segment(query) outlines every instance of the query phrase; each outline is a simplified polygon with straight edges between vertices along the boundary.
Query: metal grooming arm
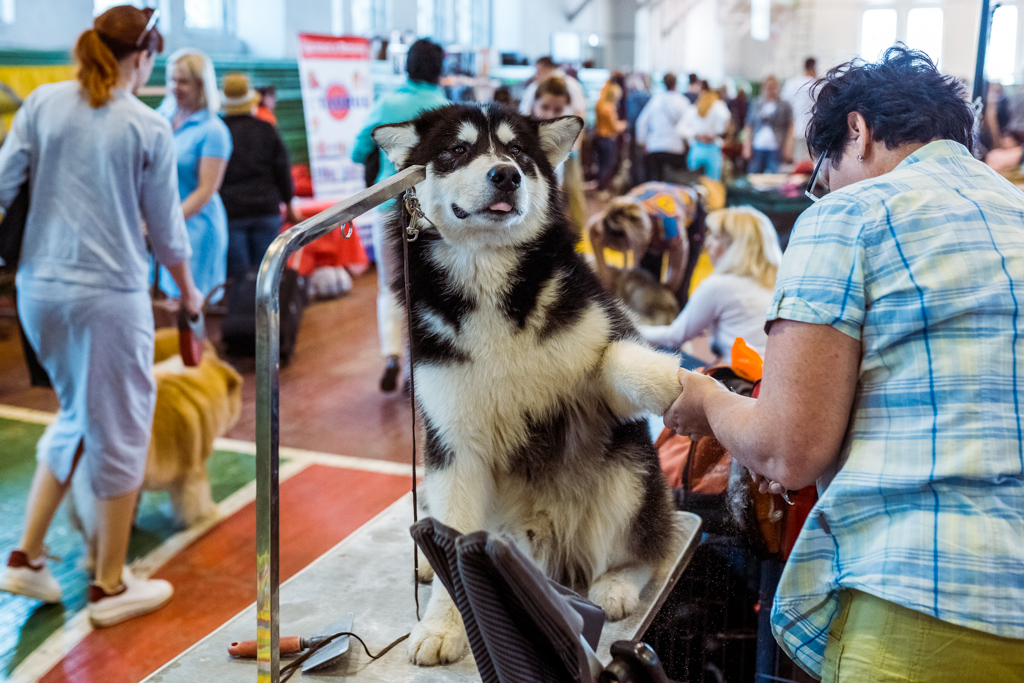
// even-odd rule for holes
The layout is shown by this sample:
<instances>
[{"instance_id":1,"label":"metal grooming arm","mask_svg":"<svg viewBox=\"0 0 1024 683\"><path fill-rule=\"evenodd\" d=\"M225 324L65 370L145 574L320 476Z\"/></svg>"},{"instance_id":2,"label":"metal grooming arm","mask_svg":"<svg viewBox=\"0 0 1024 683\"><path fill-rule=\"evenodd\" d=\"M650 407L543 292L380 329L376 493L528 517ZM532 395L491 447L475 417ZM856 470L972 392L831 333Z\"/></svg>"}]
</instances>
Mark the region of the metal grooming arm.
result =
<instances>
[{"instance_id":1,"label":"metal grooming arm","mask_svg":"<svg viewBox=\"0 0 1024 683\"><path fill-rule=\"evenodd\" d=\"M272 243L262 261L257 282L256 305L256 374L257 396L256 416L257 484L256 506L257 522L257 638L258 682L263 683L279 683L280 670L279 655L279 376L280 347L279 291L282 272L289 256L303 246L323 236L369 210L399 195L426 178L425 166L412 166L280 234Z\"/></svg>"}]
</instances>

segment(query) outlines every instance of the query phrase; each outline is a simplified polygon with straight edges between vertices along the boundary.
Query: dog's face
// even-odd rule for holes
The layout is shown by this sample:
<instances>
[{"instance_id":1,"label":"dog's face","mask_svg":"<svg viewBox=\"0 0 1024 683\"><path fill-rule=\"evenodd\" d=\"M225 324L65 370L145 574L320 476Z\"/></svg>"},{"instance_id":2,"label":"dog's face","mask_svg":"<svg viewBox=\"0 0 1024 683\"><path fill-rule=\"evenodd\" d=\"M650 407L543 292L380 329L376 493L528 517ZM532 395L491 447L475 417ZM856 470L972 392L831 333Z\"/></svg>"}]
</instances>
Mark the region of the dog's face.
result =
<instances>
[{"instance_id":1,"label":"dog's face","mask_svg":"<svg viewBox=\"0 0 1024 683\"><path fill-rule=\"evenodd\" d=\"M512 246L526 242L537 234L546 222L556 182L553 169L567 157L584 124L580 118L573 116L544 121L526 118L504 108L453 105L426 112L409 122L379 126L373 132L373 138L397 168L420 164L427 167L427 179L417 186L417 195L427 218L435 224L445 239L479 248Z\"/></svg>"}]
</instances>

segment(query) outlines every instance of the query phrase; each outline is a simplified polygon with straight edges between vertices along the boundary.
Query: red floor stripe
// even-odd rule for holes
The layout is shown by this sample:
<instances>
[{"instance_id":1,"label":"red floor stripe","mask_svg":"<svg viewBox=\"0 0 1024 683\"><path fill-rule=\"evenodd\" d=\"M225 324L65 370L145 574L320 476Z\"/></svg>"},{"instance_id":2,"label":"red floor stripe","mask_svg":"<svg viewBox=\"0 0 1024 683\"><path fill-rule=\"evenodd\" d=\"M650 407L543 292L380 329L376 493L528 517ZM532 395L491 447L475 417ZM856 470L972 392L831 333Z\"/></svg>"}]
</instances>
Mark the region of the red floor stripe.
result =
<instances>
[{"instance_id":1,"label":"red floor stripe","mask_svg":"<svg viewBox=\"0 0 1024 683\"><path fill-rule=\"evenodd\" d=\"M250 504L211 530L165 565L154 577L169 580L177 589L171 602L158 612L112 627L91 632L70 653L41 680L47 683L137 683L255 601L255 504ZM409 490L409 478L314 465L281 483L281 515L280 532L282 581L312 562Z\"/></svg>"}]
</instances>

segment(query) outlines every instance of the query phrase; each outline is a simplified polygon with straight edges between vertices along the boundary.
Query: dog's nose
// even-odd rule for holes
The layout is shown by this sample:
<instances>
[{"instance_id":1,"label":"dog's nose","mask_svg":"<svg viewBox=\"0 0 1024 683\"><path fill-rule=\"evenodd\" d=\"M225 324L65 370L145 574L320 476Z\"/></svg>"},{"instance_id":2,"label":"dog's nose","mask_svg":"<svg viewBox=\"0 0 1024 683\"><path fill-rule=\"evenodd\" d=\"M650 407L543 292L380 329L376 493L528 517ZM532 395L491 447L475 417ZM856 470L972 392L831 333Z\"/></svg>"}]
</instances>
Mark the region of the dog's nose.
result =
<instances>
[{"instance_id":1,"label":"dog's nose","mask_svg":"<svg viewBox=\"0 0 1024 683\"><path fill-rule=\"evenodd\" d=\"M510 192L515 190L520 186L521 180L521 175L516 167L509 165L500 165L492 168L489 172L487 177L500 191Z\"/></svg>"}]
</instances>

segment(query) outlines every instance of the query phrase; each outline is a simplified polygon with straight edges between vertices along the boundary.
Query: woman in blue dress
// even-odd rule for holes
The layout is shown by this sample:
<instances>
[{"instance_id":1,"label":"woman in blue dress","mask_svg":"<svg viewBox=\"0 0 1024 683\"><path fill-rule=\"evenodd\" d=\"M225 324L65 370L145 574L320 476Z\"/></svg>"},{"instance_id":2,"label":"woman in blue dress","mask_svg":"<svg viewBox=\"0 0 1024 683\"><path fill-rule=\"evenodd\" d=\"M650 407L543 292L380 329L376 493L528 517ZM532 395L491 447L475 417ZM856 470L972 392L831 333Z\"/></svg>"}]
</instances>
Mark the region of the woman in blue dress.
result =
<instances>
[{"instance_id":1,"label":"woman in blue dress","mask_svg":"<svg viewBox=\"0 0 1024 683\"><path fill-rule=\"evenodd\" d=\"M159 110L170 120L174 133L174 143L177 156L178 188L192 249L191 269L197 286L206 296L226 279L228 236L226 211L218 194L232 149L230 133L218 114L220 103L213 66L206 55L196 50L186 49L174 53L168 61L169 96ZM173 282L161 272L160 286L170 297L179 295Z\"/></svg>"}]
</instances>

